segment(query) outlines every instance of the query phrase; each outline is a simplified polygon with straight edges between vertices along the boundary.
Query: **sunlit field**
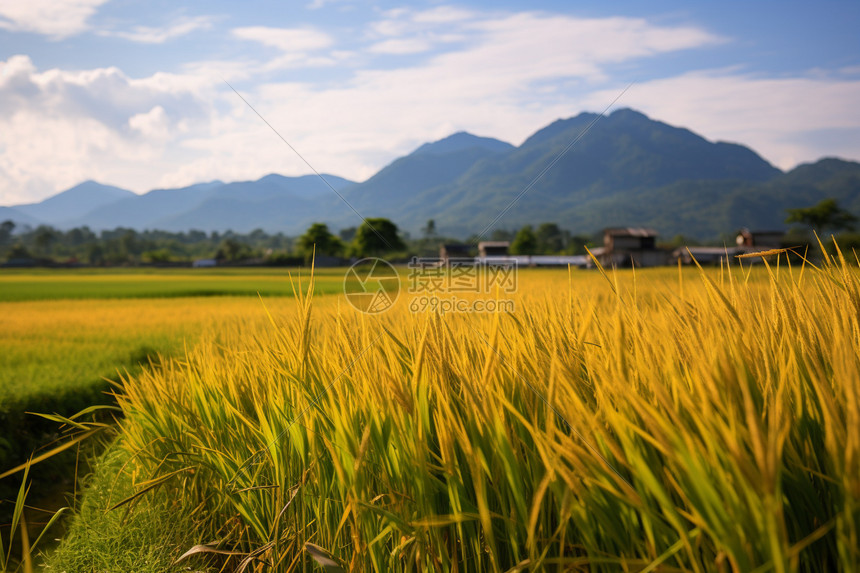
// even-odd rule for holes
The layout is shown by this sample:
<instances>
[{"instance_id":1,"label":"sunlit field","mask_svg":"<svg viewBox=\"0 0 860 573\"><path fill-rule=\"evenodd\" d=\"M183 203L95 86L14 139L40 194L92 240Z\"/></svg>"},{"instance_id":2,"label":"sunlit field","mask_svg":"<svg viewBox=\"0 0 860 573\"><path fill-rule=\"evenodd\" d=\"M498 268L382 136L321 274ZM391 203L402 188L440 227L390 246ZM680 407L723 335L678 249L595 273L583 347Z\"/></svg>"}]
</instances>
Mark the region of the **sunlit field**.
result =
<instances>
[{"instance_id":1,"label":"sunlit field","mask_svg":"<svg viewBox=\"0 0 860 573\"><path fill-rule=\"evenodd\" d=\"M117 369L132 368L160 353L181 352L184 340L227 318L235 318L259 311L259 298L195 298L143 300L61 300L7 303L0 304L1 319L0 342L4 351L0 357L0 403L7 405L17 404L36 394L50 396L65 393L85 392L94 384L102 388L107 387L103 377L116 378Z\"/></svg>"},{"instance_id":2,"label":"sunlit field","mask_svg":"<svg viewBox=\"0 0 860 573\"><path fill-rule=\"evenodd\" d=\"M264 301L293 295L287 270L236 269L216 270L82 270L4 270L0 275L0 425L0 468L17 462L39 443L45 422L24 412L72 414L88 406L112 401L106 394L121 372L134 372L160 356L182 355L186 344L193 344L201 333L229 321L258 315ZM319 294L339 289L341 272L327 281L325 271L317 290ZM297 280L301 273L292 270L292 276Z\"/></svg>"},{"instance_id":3,"label":"sunlit field","mask_svg":"<svg viewBox=\"0 0 860 573\"><path fill-rule=\"evenodd\" d=\"M306 296L208 329L202 342L189 347L186 355L125 378L119 403L124 414L118 437L89 488L83 510L48 570L99 571L130 562L140 571L186 570L327 571L857 571L860 564L860 359L860 283L855 267L787 268L784 261L779 269L686 270L592 271L521 271L513 313L411 313L406 298L378 316L358 313L339 296Z\"/></svg>"},{"instance_id":4,"label":"sunlit field","mask_svg":"<svg viewBox=\"0 0 860 573\"><path fill-rule=\"evenodd\" d=\"M34 456L41 456L59 445L58 424L35 413L69 416L89 406L114 403L112 382L125 372L134 374L167 356L182 356L186 345L194 345L201 335L227 322L261 316L261 298L276 309L292 295L287 270L246 269L142 270L137 269L19 270L0 271L0 463L0 474ZM76 489L76 473L84 475L88 453L105 447L96 440L89 440L50 458L31 473L30 504L48 510L57 510ZM8 523L21 475L0 479L0 523ZM50 514L38 510L31 518L34 534ZM340 287L339 280L332 280L327 288ZM317 292L327 289L324 277ZM290 271L295 279L304 271Z\"/></svg>"},{"instance_id":5,"label":"sunlit field","mask_svg":"<svg viewBox=\"0 0 860 573\"><path fill-rule=\"evenodd\" d=\"M293 296L288 276L290 272L296 277L301 273L295 270L253 268L201 269L119 269L29 270L0 270L0 302L11 301L71 299L138 298L165 298L211 296ZM343 270L321 269L317 271L317 294L340 292Z\"/></svg>"},{"instance_id":6,"label":"sunlit field","mask_svg":"<svg viewBox=\"0 0 860 573\"><path fill-rule=\"evenodd\" d=\"M261 300L293 295L289 273L283 270L213 269L200 270L80 269L76 270L4 270L0 275L0 388L0 414L19 413L26 411L72 413L93 403L105 401L101 396L110 387L107 379L116 380L119 372L134 371L159 355L181 354L186 343L193 342L200 333L228 320L259 313ZM339 290L342 272L322 272L317 294ZM301 273L292 270L292 276L297 280Z\"/></svg>"}]
</instances>

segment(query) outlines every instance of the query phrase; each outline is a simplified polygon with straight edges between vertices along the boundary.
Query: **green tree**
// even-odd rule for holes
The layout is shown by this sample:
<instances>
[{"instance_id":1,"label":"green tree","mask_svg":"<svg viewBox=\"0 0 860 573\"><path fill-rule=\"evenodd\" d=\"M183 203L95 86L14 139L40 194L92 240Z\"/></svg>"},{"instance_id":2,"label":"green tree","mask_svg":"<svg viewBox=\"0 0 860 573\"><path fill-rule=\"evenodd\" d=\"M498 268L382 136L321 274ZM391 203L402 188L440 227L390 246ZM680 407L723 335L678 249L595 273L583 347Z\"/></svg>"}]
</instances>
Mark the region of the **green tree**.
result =
<instances>
[{"instance_id":1,"label":"green tree","mask_svg":"<svg viewBox=\"0 0 860 573\"><path fill-rule=\"evenodd\" d=\"M358 229L350 247L350 254L360 257L373 256L378 256L383 254L405 249L405 245L401 239L396 225L387 218L371 218L364 221Z\"/></svg>"},{"instance_id":2,"label":"green tree","mask_svg":"<svg viewBox=\"0 0 860 573\"><path fill-rule=\"evenodd\" d=\"M537 251L542 254L556 254L562 251L565 247L565 236L563 232L556 223L542 223L537 229L535 233L537 241Z\"/></svg>"},{"instance_id":3,"label":"green tree","mask_svg":"<svg viewBox=\"0 0 860 573\"><path fill-rule=\"evenodd\" d=\"M10 250L7 254L7 258L10 260L15 259L27 259L31 258L31 255L23 245L17 242Z\"/></svg>"},{"instance_id":4,"label":"green tree","mask_svg":"<svg viewBox=\"0 0 860 573\"><path fill-rule=\"evenodd\" d=\"M95 234L86 226L78 228L74 228L68 231L65 235L64 242L70 246L75 247L85 244L96 239Z\"/></svg>"},{"instance_id":5,"label":"green tree","mask_svg":"<svg viewBox=\"0 0 860 573\"><path fill-rule=\"evenodd\" d=\"M248 258L251 254L248 246L231 237L223 240L216 254L215 259L229 261L238 261Z\"/></svg>"},{"instance_id":6,"label":"green tree","mask_svg":"<svg viewBox=\"0 0 860 573\"><path fill-rule=\"evenodd\" d=\"M432 240L436 235L436 225L434 219L429 219L426 224L422 231L426 240Z\"/></svg>"},{"instance_id":7,"label":"green tree","mask_svg":"<svg viewBox=\"0 0 860 573\"><path fill-rule=\"evenodd\" d=\"M492 241L512 241L515 237L515 232L504 229L494 229L490 235L489 240Z\"/></svg>"},{"instance_id":8,"label":"green tree","mask_svg":"<svg viewBox=\"0 0 860 573\"><path fill-rule=\"evenodd\" d=\"M205 232L200 230L191 229L187 234L187 242L194 243L203 242L207 240L207 236ZM185 240L186 235L181 235Z\"/></svg>"},{"instance_id":9,"label":"green tree","mask_svg":"<svg viewBox=\"0 0 860 573\"><path fill-rule=\"evenodd\" d=\"M165 248L160 248L162 249L149 250L142 253L142 257L145 262L156 263L168 263L171 259L171 254L169 249Z\"/></svg>"},{"instance_id":10,"label":"green tree","mask_svg":"<svg viewBox=\"0 0 860 573\"><path fill-rule=\"evenodd\" d=\"M124 232L120 238L120 248L121 252L125 257L127 259L135 255L140 254L141 250L137 233L133 229L129 229Z\"/></svg>"},{"instance_id":11,"label":"green tree","mask_svg":"<svg viewBox=\"0 0 860 573\"><path fill-rule=\"evenodd\" d=\"M667 242L661 243L664 247L672 249L694 246L698 246L701 244L697 240L692 238L686 237L681 234L676 234L672 239Z\"/></svg>"},{"instance_id":12,"label":"green tree","mask_svg":"<svg viewBox=\"0 0 860 573\"><path fill-rule=\"evenodd\" d=\"M811 207L788 209L789 215L785 221L787 223L802 223L821 233L828 229L835 231L846 230L853 230L857 217L845 210L839 207L835 199L828 198Z\"/></svg>"},{"instance_id":13,"label":"green tree","mask_svg":"<svg viewBox=\"0 0 860 573\"><path fill-rule=\"evenodd\" d=\"M510 247L511 254L520 255L533 255L537 249L538 243L537 237L531 225L526 225L518 231Z\"/></svg>"},{"instance_id":14,"label":"green tree","mask_svg":"<svg viewBox=\"0 0 860 573\"><path fill-rule=\"evenodd\" d=\"M568 238L567 241L568 246L566 250L568 254L578 255L586 253L585 247L588 246L590 247L600 243L599 241L595 242L593 238L585 235L573 235Z\"/></svg>"},{"instance_id":15,"label":"green tree","mask_svg":"<svg viewBox=\"0 0 860 573\"><path fill-rule=\"evenodd\" d=\"M36 229L34 236L34 242L40 254L47 257L50 253L50 249L57 238L57 233L52 227L41 225Z\"/></svg>"},{"instance_id":16,"label":"green tree","mask_svg":"<svg viewBox=\"0 0 860 573\"><path fill-rule=\"evenodd\" d=\"M88 243L85 250L86 254L86 260L91 264L99 265L105 263L105 253L103 245L99 242L95 241L94 242Z\"/></svg>"},{"instance_id":17,"label":"green tree","mask_svg":"<svg viewBox=\"0 0 860 573\"><path fill-rule=\"evenodd\" d=\"M13 231L16 225L12 220L5 220L0 226L0 247L4 246L11 241Z\"/></svg>"},{"instance_id":18,"label":"green tree","mask_svg":"<svg viewBox=\"0 0 860 573\"><path fill-rule=\"evenodd\" d=\"M340 240L330 232L326 224L322 223L313 223L303 235L298 240L298 245L299 251L308 261L314 252L319 255L337 255L342 252L343 246Z\"/></svg>"}]
</instances>

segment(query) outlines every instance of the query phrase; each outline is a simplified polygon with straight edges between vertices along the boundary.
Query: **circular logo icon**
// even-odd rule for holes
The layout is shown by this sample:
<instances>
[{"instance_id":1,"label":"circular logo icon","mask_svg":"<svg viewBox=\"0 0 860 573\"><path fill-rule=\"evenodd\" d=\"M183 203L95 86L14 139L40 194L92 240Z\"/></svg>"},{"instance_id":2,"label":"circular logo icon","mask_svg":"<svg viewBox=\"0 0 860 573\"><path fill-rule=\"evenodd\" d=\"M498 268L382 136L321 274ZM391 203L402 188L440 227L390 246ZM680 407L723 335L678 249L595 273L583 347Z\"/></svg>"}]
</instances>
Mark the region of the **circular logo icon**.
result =
<instances>
[{"instance_id":1,"label":"circular logo icon","mask_svg":"<svg viewBox=\"0 0 860 573\"><path fill-rule=\"evenodd\" d=\"M372 314L380 313L389 309L398 298L400 290L400 278L394 267L385 260L377 258L366 258L358 261L349 267L343 281L344 293L349 303L360 312Z\"/></svg>"}]
</instances>

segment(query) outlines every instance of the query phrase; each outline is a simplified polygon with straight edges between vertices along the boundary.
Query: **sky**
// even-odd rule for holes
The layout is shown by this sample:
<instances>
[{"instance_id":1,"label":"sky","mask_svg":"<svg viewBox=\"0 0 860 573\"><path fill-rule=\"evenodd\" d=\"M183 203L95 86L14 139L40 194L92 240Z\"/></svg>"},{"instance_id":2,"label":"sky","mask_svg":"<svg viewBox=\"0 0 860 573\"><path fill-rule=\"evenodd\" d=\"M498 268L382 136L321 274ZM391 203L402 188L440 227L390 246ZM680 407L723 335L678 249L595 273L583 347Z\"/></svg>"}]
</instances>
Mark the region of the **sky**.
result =
<instances>
[{"instance_id":1,"label":"sky","mask_svg":"<svg viewBox=\"0 0 860 573\"><path fill-rule=\"evenodd\" d=\"M689 128L709 140L745 143L782 170L826 156L860 159L860 2L687 2L437 1L416 2L343 0L199 2L112 0L0 0L0 206L35 202L89 179L139 192L215 180L253 180L267 174L300 175L318 171L361 181L418 146L462 130L519 144L545 124L582 113L631 107L668 124ZM254 110L287 141L282 141Z\"/></svg>"}]
</instances>

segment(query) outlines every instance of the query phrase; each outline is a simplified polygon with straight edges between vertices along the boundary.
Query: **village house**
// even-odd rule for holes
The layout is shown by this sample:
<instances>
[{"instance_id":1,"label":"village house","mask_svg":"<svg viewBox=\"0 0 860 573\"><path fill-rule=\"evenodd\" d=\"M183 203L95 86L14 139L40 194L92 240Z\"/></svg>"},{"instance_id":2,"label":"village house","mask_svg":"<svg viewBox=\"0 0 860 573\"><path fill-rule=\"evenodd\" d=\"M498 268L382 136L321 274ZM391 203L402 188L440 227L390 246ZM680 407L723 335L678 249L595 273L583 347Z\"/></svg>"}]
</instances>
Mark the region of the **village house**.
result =
<instances>
[{"instance_id":1,"label":"village house","mask_svg":"<svg viewBox=\"0 0 860 573\"><path fill-rule=\"evenodd\" d=\"M647 267L664 265L669 262L669 252L656 247L657 232L651 228L629 227L622 228L608 228L604 230L604 246L592 250L592 253L602 266L613 267Z\"/></svg>"},{"instance_id":2,"label":"village house","mask_svg":"<svg viewBox=\"0 0 860 573\"><path fill-rule=\"evenodd\" d=\"M767 250L782 247L785 234L783 231L751 231L746 228L742 228L738 233L736 240L737 245L752 250Z\"/></svg>"},{"instance_id":3,"label":"village house","mask_svg":"<svg viewBox=\"0 0 860 573\"><path fill-rule=\"evenodd\" d=\"M752 231L743 227L736 236L736 245L719 247L684 247L674 250L673 255L675 260L679 260L683 264L692 264L694 260L701 265L711 265L732 264L736 262L739 255L768 250L782 247L785 235L784 231ZM756 264L762 261L757 258L747 259L746 264Z\"/></svg>"},{"instance_id":4,"label":"village house","mask_svg":"<svg viewBox=\"0 0 860 573\"><path fill-rule=\"evenodd\" d=\"M478 254L479 258L494 257L508 257L510 244L508 241L483 241L478 244Z\"/></svg>"},{"instance_id":5,"label":"village house","mask_svg":"<svg viewBox=\"0 0 860 573\"><path fill-rule=\"evenodd\" d=\"M471 258L471 246L466 244L441 244L439 251L439 259L442 261L447 261L450 259L456 259Z\"/></svg>"}]
</instances>

